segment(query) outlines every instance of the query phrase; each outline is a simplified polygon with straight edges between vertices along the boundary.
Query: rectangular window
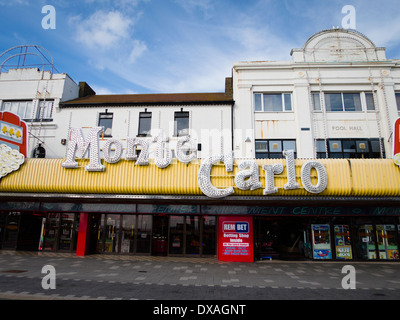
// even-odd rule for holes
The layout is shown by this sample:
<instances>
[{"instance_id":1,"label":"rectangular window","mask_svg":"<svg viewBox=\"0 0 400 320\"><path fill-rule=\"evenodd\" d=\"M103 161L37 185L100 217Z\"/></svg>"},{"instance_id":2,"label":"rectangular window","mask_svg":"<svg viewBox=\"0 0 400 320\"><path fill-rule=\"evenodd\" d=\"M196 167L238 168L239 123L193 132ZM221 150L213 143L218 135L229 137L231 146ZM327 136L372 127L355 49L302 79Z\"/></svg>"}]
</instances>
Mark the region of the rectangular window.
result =
<instances>
[{"instance_id":1,"label":"rectangular window","mask_svg":"<svg viewBox=\"0 0 400 320\"><path fill-rule=\"evenodd\" d=\"M372 93L365 93L366 102L367 110L368 111L374 111L375 109L374 97Z\"/></svg>"},{"instance_id":2,"label":"rectangular window","mask_svg":"<svg viewBox=\"0 0 400 320\"><path fill-rule=\"evenodd\" d=\"M262 102L262 94L256 94L254 95L255 99L255 111L263 111Z\"/></svg>"},{"instance_id":3,"label":"rectangular window","mask_svg":"<svg viewBox=\"0 0 400 320\"><path fill-rule=\"evenodd\" d=\"M34 118L33 109L33 101L4 101L2 107L2 111L8 111L12 113L16 114L22 119L32 119L33 116Z\"/></svg>"},{"instance_id":4,"label":"rectangular window","mask_svg":"<svg viewBox=\"0 0 400 320\"><path fill-rule=\"evenodd\" d=\"M325 140L316 140L316 146L317 158L320 159L326 158L326 145Z\"/></svg>"},{"instance_id":5,"label":"rectangular window","mask_svg":"<svg viewBox=\"0 0 400 320\"><path fill-rule=\"evenodd\" d=\"M400 113L400 92L396 92L395 95L397 107L397 109Z\"/></svg>"},{"instance_id":6,"label":"rectangular window","mask_svg":"<svg viewBox=\"0 0 400 320\"><path fill-rule=\"evenodd\" d=\"M335 139L328 139L327 143L328 147L328 158L381 158L380 145L379 139L374 138L372 139L343 139L339 140ZM326 158L325 145L325 140L317 140L317 158ZM382 157L385 157L384 153Z\"/></svg>"},{"instance_id":7,"label":"rectangular window","mask_svg":"<svg viewBox=\"0 0 400 320\"><path fill-rule=\"evenodd\" d=\"M38 110L37 115L37 119L39 119L48 120L52 118L53 102L54 101L40 101Z\"/></svg>"},{"instance_id":8,"label":"rectangular window","mask_svg":"<svg viewBox=\"0 0 400 320\"><path fill-rule=\"evenodd\" d=\"M312 93L311 96L312 96L313 110L316 111L321 111L320 94L318 93Z\"/></svg>"},{"instance_id":9,"label":"rectangular window","mask_svg":"<svg viewBox=\"0 0 400 320\"><path fill-rule=\"evenodd\" d=\"M108 112L104 113L100 113L99 116L98 126L102 126L104 128L103 132L103 136L106 137L112 137L112 127L113 117L113 113L109 113Z\"/></svg>"},{"instance_id":10,"label":"rectangular window","mask_svg":"<svg viewBox=\"0 0 400 320\"><path fill-rule=\"evenodd\" d=\"M289 93L265 94L257 93L254 96L254 110L257 112L292 112L292 103L291 94Z\"/></svg>"},{"instance_id":11,"label":"rectangular window","mask_svg":"<svg viewBox=\"0 0 400 320\"><path fill-rule=\"evenodd\" d=\"M177 136L181 136L188 135L189 133L189 112L185 112L181 111L182 112L175 112L174 119L174 135Z\"/></svg>"},{"instance_id":12,"label":"rectangular window","mask_svg":"<svg viewBox=\"0 0 400 320\"><path fill-rule=\"evenodd\" d=\"M325 93L324 95L325 99L325 103L326 109L328 112L334 112L343 111L343 107L342 96L340 93Z\"/></svg>"},{"instance_id":13,"label":"rectangular window","mask_svg":"<svg viewBox=\"0 0 400 320\"><path fill-rule=\"evenodd\" d=\"M361 93L324 93L324 97L325 101L326 111L331 112L361 112L363 109L361 99ZM366 93L366 104L365 108L368 110L375 110L372 93Z\"/></svg>"},{"instance_id":14,"label":"rectangular window","mask_svg":"<svg viewBox=\"0 0 400 320\"><path fill-rule=\"evenodd\" d=\"M273 140L256 140L255 142L256 158L259 159L267 158L268 159L278 159L284 157L282 152L285 150L293 150L296 159L296 140L279 140L275 139Z\"/></svg>"},{"instance_id":15,"label":"rectangular window","mask_svg":"<svg viewBox=\"0 0 400 320\"><path fill-rule=\"evenodd\" d=\"M150 112L140 112L139 115L139 123L138 136L146 136L150 135L151 125L152 113Z\"/></svg>"}]
</instances>

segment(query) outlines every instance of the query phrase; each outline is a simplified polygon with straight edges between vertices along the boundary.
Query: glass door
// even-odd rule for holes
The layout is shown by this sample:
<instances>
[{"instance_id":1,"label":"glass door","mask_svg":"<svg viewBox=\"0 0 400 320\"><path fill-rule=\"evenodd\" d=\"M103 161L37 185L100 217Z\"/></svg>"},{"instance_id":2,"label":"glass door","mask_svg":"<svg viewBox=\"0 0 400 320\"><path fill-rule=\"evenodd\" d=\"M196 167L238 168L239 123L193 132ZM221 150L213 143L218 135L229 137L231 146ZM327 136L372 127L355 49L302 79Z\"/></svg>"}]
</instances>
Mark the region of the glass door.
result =
<instances>
[{"instance_id":1,"label":"glass door","mask_svg":"<svg viewBox=\"0 0 400 320\"><path fill-rule=\"evenodd\" d=\"M376 225L376 233L379 255L379 259L394 260L399 260L399 255L397 242L396 231L395 225Z\"/></svg>"},{"instance_id":2,"label":"glass door","mask_svg":"<svg viewBox=\"0 0 400 320\"><path fill-rule=\"evenodd\" d=\"M334 225L334 241L336 252L336 259L342 259L346 260L348 259L352 259L352 251L351 242L350 229L349 225Z\"/></svg>"},{"instance_id":3,"label":"glass door","mask_svg":"<svg viewBox=\"0 0 400 320\"><path fill-rule=\"evenodd\" d=\"M60 234L58 246L58 250L72 250L72 246L74 237L74 224L75 214L71 213L61 213L60 231L59 235Z\"/></svg>"},{"instance_id":4,"label":"glass door","mask_svg":"<svg viewBox=\"0 0 400 320\"><path fill-rule=\"evenodd\" d=\"M112 253L116 253L120 251L118 249L119 241L120 219L120 215L118 214L107 214L106 221L105 231L105 235L104 252Z\"/></svg>"},{"instance_id":5,"label":"glass door","mask_svg":"<svg viewBox=\"0 0 400 320\"><path fill-rule=\"evenodd\" d=\"M154 216L153 220L152 243L152 253L153 255L157 255L166 256L168 253L168 217L166 216Z\"/></svg>"},{"instance_id":6,"label":"glass door","mask_svg":"<svg viewBox=\"0 0 400 320\"><path fill-rule=\"evenodd\" d=\"M358 259L371 260L377 259L376 249L375 242L376 242L375 235L373 231L373 224L362 224L360 225L356 225L356 250Z\"/></svg>"},{"instance_id":7,"label":"glass door","mask_svg":"<svg viewBox=\"0 0 400 320\"><path fill-rule=\"evenodd\" d=\"M199 255L200 253L200 222L201 220L199 216L186 216L186 254L190 254Z\"/></svg>"},{"instance_id":8,"label":"glass door","mask_svg":"<svg viewBox=\"0 0 400 320\"><path fill-rule=\"evenodd\" d=\"M57 244L58 233L60 218L60 214L58 213L48 213L47 215L45 228L44 235L44 250L49 250L53 251L58 249L58 242Z\"/></svg>"},{"instance_id":9,"label":"glass door","mask_svg":"<svg viewBox=\"0 0 400 320\"><path fill-rule=\"evenodd\" d=\"M170 216L169 231L169 254L183 254L184 240L184 216Z\"/></svg>"},{"instance_id":10,"label":"glass door","mask_svg":"<svg viewBox=\"0 0 400 320\"><path fill-rule=\"evenodd\" d=\"M330 240L330 228L328 224L312 224L313 256L314 259L332 259L331 247Z\"/></svg>"},{"instance_id":11,"label":"glass door","mask_svg":"<svg viewBox=\"0 0 400 320\"><path fill-rule=\"evenodd\" d=\"M149 254L150 252L151 243L152 223L152 216L150 215L138 215L137 218L137 242L136 253L145 253Z\"/></svg>"},{"instance_id":12,"label":"glass door","mask_svg":"<svg viewBox=\"0 0 400 320\"><path fill-rule=\"evenodd\" d=\"M216 253L216 217L214 216L204 216L203 221L203 228L202 249L202 254L205 255L215 255Z\"/></svg>"},{"instance_id":13,"label":"glass door","mask_svg":"<svg viewBox=\"0 0 400 320\"><path fill-rule=\"evenodd\" d=\"M121 232L121 253L134 253L134 240L136 221L136 216L134 215L125 215L121 216L122 221Z\"/></svg>"}]
</instances>

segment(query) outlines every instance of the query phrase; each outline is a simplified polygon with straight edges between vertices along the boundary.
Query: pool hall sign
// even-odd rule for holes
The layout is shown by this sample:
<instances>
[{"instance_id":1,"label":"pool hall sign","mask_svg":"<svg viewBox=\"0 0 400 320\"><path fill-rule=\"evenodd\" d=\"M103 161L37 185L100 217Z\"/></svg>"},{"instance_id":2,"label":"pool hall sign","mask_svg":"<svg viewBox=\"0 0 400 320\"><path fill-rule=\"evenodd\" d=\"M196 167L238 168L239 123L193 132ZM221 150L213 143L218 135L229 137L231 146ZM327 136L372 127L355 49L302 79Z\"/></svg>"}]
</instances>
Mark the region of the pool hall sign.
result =
<instances>
[{"instance_id":1,"label":"pool hall sign","mask_svg":"<svg viewBox=\"0 0 400 320\"><path fill-rule=\"evenodd\" d=\"M85 139L81 128L70 128L70 140L68 145L66 161L62 163L62 167L69 169L79 168L75 159L77 151L82 158L89 151L89 164L85 167L85 171L105 171L105 166L101 163L99 141L103 127L95 127L90 129L88 136ZM259 167L255 160L243 160L238 165L239 170L234 179L236 187L241 190L254 190L263 188L263 195L275 194L279 188L275 186L274 176L283 173L284 167L281 163L262 165L265 176L266 185L262 186L259 177ZM201 190L206 196L214 198L222 198L234 194L234 187L216 188L211 182L210 176L213 165L219 162L224 163L227 172L233 172L233 154L226 154L209 157L203 160L198 172L198 183ZM327 187L327 171L323 164L313 159L304 163L301 168L301 181L305 189L312 194L322 193ZM127 138L125 160L132 161L133 165L145 166L149 164L149 141L142 138ZM154 162L157 167L161 169L168 167L172 159L172 153L168 146L168 139L161 130L158 135L153 138L151 142L156 144ZM179 138L177 143L176 154L178 161L187 164L196 158L194 140L188 135ZM121 141L111 138L104 144L103 149L104 161L111 164L118 163L122 159L123 146ZM291 190L301 188L296 181L294 154L293 150L284 150L283 155L286 161L287 182L284 186L284 190ZM317 183L313 184L311 180L311 172L314 168L318 174ZM138 146L140 150L140 154L135 153Z\"/></svg>"}]
</instances>

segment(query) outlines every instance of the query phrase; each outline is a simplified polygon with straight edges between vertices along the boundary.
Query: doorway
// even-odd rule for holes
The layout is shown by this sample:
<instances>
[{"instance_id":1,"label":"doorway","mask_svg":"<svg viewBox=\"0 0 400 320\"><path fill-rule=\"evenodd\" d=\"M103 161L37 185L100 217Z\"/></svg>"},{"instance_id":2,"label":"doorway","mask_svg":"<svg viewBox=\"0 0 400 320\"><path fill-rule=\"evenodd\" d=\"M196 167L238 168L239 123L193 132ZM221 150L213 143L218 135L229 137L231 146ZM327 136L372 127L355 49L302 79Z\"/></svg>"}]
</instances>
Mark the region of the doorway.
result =
<instances>
[{"instance_id":1,"label":"doorway","mask_svg":"<svg viewBox=\"0 0 400 320\"><path fill-rule=\"evenodd\" d=\"M168 216L154 216L153 222L152 243L152 255L159 256L167 256L168 254Z\"/></svg>"}]
</instances>

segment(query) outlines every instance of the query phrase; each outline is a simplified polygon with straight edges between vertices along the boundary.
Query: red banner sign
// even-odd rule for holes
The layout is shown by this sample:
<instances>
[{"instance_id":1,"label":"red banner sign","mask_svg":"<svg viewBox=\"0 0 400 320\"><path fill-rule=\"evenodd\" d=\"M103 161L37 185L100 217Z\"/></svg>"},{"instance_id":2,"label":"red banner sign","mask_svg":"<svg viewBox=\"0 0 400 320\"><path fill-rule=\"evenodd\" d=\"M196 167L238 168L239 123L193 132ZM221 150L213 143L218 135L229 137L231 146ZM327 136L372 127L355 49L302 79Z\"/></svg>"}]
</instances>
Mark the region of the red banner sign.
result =
<instances>
[{"instance_id":1,"label":"red banner sign","mask_svg":"<svg viewBox=\"0 0 400 320\"><path fill-rule=\"evenodd\" d=\"M252 218L250 217L223 216L218 218L218 259L221 261L244 262L254 262L253 237L253 229Z\"/></svg>"}]
</instances>

